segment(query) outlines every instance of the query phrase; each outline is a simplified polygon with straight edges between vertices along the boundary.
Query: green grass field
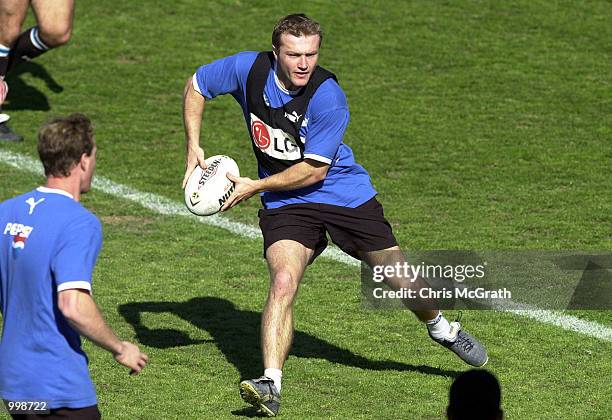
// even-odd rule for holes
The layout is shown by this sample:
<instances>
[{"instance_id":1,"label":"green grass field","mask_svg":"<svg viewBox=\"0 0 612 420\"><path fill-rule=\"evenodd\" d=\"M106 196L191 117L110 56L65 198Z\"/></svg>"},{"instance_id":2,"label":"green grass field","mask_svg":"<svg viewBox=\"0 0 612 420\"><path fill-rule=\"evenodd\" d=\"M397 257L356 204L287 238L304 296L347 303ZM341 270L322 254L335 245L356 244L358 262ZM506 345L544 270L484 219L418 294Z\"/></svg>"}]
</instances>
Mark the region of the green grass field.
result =
<instances>
[{"instance_id":1,"label":"green grass field","mask_svg":"<svg viewBox=\"0 0 612 420\"><path fill-rule=\"evenodd\" d=\"M393 1L312 1L297 9L294 1L174 1L79 1L71 44L43 56L8 77L11 93L4 111L12 115L12 127L27 138L23 144L0 144L0 151L36 156L36 130L49 117L82 111L95 122L98 147L98 174L115 182L181 202L184 151L181 113L182 87L199 65L238 51L269 49L272 26L280 16L302 10L321 22L325 31L320 63L336 73L349 101L352 119L345 140L371 176L399 242L410 249L545 250L609 250L612 246L612 9L610 1L413 2ZM101 411L108 419L237 418L253 415L237 394L239 380L260 375L259 314L267 293L268 277L259 242L179 216L165 216L127 200L95 190L82 200L104 223L104 244L94 276L94 295L109 322L124 339L138 340L150 357L150 365L139 377L131 377L103 351L85 342ZM322 257L307 271L296 305L296 337L284 371L282 416L286 418L380 418L435 419L444 417L451 380L467 368L456 357L435 345L412 315L397 311L365 311L361 305L358 269ZM492 311L467 311L463 323L489 347L489 368L501 380L504 409L509 419L608 419L612 412L612 343L512 314ZM256 166L240 109L230 96L207 103L202 142L208 154L228 154L237 161L243 174L255 177ZM0 162L0 201L43 183L42 178ZM229 219L256 226L258 202L255 198L226 214ZM611 311L565 312L612 328Z\"/></svg>"}]
</instances>

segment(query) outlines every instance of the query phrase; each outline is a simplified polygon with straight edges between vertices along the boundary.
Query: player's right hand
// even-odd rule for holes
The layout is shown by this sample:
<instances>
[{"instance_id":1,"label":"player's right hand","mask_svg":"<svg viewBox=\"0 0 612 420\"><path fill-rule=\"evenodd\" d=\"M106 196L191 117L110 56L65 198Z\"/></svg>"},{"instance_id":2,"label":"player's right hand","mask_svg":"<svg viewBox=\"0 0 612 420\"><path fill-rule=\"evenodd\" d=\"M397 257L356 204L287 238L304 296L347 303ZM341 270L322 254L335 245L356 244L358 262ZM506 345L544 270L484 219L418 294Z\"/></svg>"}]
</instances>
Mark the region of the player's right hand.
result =
<instances>
[{"instance_id":1,"label":"player's right hand","mask_svg":"<svg viewBox=\"0 0 612 420\"><path fill-rule=\"evenodd\" d=\"M141 352L139 348L135 345L129 342L123 341L121 344L121 351L114 356L116 361L121 364L129 368L130 368L130 375L135 375L139 374L146 365L148 361L148 356L144 353Z\"/></svg>"},{"instance_id":2,"label":"player's right hand","mask_svg":"<svg viewBox=\"0 0 612 420\"><path fill-rule=\"evenodd\" d=\"M204 170L207 166L205 162L204 151L200 146L194 149L189 147L187 154L185 168L185 173L184 178L182 184L182 188L184 189L190 176L198 164Z\"/></svg>"}]
</instances>

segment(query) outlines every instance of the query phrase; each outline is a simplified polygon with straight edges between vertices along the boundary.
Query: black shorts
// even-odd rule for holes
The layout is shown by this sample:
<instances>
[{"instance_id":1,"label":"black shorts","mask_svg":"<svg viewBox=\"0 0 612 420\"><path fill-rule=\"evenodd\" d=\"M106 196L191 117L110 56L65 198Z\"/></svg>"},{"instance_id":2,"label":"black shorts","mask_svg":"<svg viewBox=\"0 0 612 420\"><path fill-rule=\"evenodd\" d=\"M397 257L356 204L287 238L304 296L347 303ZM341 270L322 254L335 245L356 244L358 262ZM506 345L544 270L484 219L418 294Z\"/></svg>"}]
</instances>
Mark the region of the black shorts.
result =
<instances>
[{"instance_id":1,"label":"black shorts","mask_svg":"<svg viewBox=\"0 0 612 420\"><path fill-rule=\"evenodd\" d=\"M11 415L14 420L52 420L56 419L73 420L101 420L101 415L97 405L92 406L76 409L65 408L51 409L49 414L13 414Z\"/></svg>"},{"instance_id":2,"label":"black shorts","mask_svg":"<svg viewBox=\"0 0 612 420\"><path fill-rule=\"evenodd\" d=\"M325 204L293 204L274 209L259 209L259 223L264 239L264 259L268 247L278 240L294 240L315 251L311 262L324 251L328 243L326 233L328 233L333 243L345 252L355 258L360 259L359 252L367 252L389 248L398 245L390 225L384 216L382 205L374 197L365 203L355 208L351 208Z\"/></svg>"}]
</instances>

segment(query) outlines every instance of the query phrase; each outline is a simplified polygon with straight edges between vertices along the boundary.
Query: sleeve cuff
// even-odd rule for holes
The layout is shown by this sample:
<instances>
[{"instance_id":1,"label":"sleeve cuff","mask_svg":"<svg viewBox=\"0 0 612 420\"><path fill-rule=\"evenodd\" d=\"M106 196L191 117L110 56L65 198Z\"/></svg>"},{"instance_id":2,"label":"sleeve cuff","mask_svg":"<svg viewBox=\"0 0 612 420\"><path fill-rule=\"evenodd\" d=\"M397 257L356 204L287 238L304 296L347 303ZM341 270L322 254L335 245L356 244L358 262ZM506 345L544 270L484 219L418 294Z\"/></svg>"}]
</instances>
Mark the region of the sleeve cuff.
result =
<instances>
[{"instance_id":1,"label":"sleeve cuff","mask_svg":"<svg viewBox=\"0 0 612 420\"><path fill-rule=\"evenodd\" d=\"M332 161L333 160L326 157L314 154L305 154L304 157L306 159L311 159L320 162L330 165L331 165Z\"/></svg>"},{"instance_id":2,"label":"sleeve cuff","mask_svg":"<svg viewBox=\"0 0 612 420\"><path fill-rule=\"evenodd\" d=\"M91 285L89 282L85 281L69 281L71 282L67 282L60 284L57 288L57 292L60 292L65 290L76 289L82 289L87 290L91 295Z\"/></svg>"},{"instance_id":3,"label":"sleeve cuff","mask_svg":"<svg viewBox=\"0 0 612 420\"><path fill-rule=\"evenodd\" d=\"M202 93L198 84L197 79L196 73L194 73L192 77L192 85L194 89L195 90L202 95Z\"/></svg>"}]
</instances>

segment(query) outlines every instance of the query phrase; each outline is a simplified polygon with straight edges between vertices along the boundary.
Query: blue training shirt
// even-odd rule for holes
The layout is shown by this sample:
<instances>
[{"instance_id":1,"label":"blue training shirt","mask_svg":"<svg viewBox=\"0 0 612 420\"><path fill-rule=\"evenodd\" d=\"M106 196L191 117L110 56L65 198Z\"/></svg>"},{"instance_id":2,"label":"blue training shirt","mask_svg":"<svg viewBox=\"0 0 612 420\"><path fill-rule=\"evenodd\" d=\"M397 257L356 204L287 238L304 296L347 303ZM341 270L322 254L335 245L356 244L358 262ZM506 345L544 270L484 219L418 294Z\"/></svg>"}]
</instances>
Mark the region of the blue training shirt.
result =
<instances>
[{"instance_id":1,"label":"blue training shirt","mask_svg":"<svg viewBox=\"0 0 612 420\"><path fill-rule=\"evenodd\" d=\"M71 327L58 309L57 300L58 292L69 289L83 289L91 291L92 272L102 243L101 225L96 217L64 191L40 187L32 191L0 204L0 307L3 319L3 327L0 342L0 397L6 400L46 401L49 408L83 408L97 404L95 389L88 372L88 360L82 349L79 334Z\"/></svg>"},{"instance_id":2,"label":"blue training shirt","mask_svg":"<svg viewBox=\"0 0 612 420\"><path fill-rule=\"evenodd\" d=\"M332 79L328 79L320 85L310 101L300 131L300 140L305 144L304 157L331 165L325 180L311 186L297 190L261 193L265 208L276 208L290 204L321 203L354 208L364 203L376 195L368 174L364 168L355 162L353 152L342 140L349 121L349 111L345 96L339 85ZM258 52L243 52L213 62L200 67L193 76L193 88L209 100L223 94L230 94L235 98L242 108L248 131L251 125L250 114L247 106L246 87L249 72L257 56ZM269 107L279 108L293 99L291 92L282 87L273 68L269 74L264 91L264 99ZM264 178L270 175L259 165L259 177Z\"/></svg>"}]
</instances>

